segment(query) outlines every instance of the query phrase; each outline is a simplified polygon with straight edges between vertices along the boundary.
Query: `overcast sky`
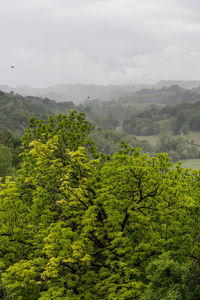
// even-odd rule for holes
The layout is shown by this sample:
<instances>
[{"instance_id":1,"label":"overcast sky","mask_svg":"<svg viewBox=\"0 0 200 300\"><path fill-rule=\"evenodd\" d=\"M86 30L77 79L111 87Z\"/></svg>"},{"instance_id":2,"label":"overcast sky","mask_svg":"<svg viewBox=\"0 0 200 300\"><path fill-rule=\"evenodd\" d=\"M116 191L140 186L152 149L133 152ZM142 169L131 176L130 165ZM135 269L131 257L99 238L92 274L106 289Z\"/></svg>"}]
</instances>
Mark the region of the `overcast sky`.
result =
<instances>
[{"instance_id":1,"label":"overcast sky","mask_svg":"<svg viewBox=\"0 0 200 300\"><path fill-rule=\"evenodd\" d=\"M0 84L17 85L25 84L40 87L63 83L120 84L149 83L167 79L200 80L200 1L196 0L0 0ZM12 64L16 68L11 68Z\"/></svg>"}]
</instances>

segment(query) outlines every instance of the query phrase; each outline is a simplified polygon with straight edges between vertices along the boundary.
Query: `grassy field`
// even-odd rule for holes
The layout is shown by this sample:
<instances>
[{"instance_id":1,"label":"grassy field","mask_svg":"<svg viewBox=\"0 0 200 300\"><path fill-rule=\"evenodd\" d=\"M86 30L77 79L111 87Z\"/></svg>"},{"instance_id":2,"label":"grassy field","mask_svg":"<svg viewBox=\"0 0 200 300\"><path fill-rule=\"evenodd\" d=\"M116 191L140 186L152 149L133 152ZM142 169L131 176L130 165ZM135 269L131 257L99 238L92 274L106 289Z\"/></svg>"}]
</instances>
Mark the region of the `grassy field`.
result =
<instances>
[{"instance_id":1,"label":"grassy field","mask_svg":"<svg viewBox=\"0 0 200 300\"><path fill-rule=\"evenodd\" d=\"M200 132L189 132L189 133L185 135L185 137L188 141L193 142L196 144L199 144L200 146Z\"/></svg>"},{"instance_id":2,"label":"grassy field","mask_svg":"<svg viewBox=\"0 0 200 300\"><path fill-rule=\"evenodd\" d=\"M197 169L199 170L200 168L200 159L186 159L181 162L183 162L182 167L186 168Z\"/></svg>"},{"instance_id":3,"label":"grassy field","mask_svg":"<svg viewBox=\"0 0 200 300\"><path fill-rule=\"evenodd\" d=\"M159 140L160 137L165 134L169 135L173 138L179 137L182 135L174 135L170 134L170 133L166 125L166 131L165 133L149 136L134 136L139 140L146 140L151 144L154 146L156 145ZM194 143L200 146L200 132L191 132L191 131L182 137L186 140L191 143ZM167 125L168 120L163 120L161 126L165 127L166 123Z\"/></svg>"},{"instance_id":4,"label":"grassy field","mask_svg":"<svg viewBox=\"0 0 200 300\"><path fill-rule=\"evenodd\" d=\"M160 136L161 135L146 136L135 136L137 135L133 136L137 138L136 139L140 140L138 141L147 140L151 145L155 146L159 140Z\"/></svg>"},{"instance_id":5,"label":"grassy field","mask_svg":"<svg viewBox=\"0 0 200 300\"><path fill-rule=\"evenodd\" d=\"M200 170L200 159L184 159L186 160L182 160L182 167L187 168ZM196 144L200 145L200 133L198 132L189 132L188 134L183 137L190 142L192 142ZM147 140L151 145L155 146L159 140L159 139L161 135L156 135L152 136L137 136L135 137L139 140ZM178 136L172 136L173 138L180 137L180 135Z\"/></svg>"}]
</instances>

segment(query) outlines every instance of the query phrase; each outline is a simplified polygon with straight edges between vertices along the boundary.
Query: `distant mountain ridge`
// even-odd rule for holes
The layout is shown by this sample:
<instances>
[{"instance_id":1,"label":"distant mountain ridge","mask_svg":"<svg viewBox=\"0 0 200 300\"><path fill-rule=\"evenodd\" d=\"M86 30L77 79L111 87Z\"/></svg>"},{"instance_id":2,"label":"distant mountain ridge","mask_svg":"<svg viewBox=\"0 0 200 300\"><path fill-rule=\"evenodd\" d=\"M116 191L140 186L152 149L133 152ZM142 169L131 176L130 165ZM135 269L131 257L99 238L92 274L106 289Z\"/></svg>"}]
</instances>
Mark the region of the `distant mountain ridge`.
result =
<instances>
[{"instance_id":1,"label":"distant mountain ridge","mask_svg":"<svg viewBox=\"0 0 200 300\"><path fill-rule=\"evenodd\" d=\"M71 101L75 104L81 103L89 99L93 100L97 99L102 101L117 100L121 98L131 97L132 94L139 91L143 89L160 89L164 87L169 87L173 85L176 85L183 88L188 89L196 88L200 86L200 81L186 81L170 80L168 81L161 81L156 84L144 84L122 85L109 85L105 86L101 85L79 84L62 84L51 86L44 88L36 88L29 86L24 85L15 87L16 88L5 85L1 85L0 90L6 92L10 92L12 91L23 96L33 96L47 98L58 102Z\"/></svg>"},{"instance_id":2,"label":"distant mountain ridge","mask_svg":"<svg viewBox=\"0 0 200 300\"><path fill-rule=\"evenodd\" d=\"M196 88L200 86L200 81L195 80L193 81L176 80L162 80L164 81L159 81L157 85L157 88L168 87L175 85L176 85L185 89L191 89Z\"/></svg>"},{"instance_id":3,"label":"distant mountain ridge","mask_svg":"<svg viewBox=\"0 0 200 300\"><path fill-rule=\"evenodd\" d=\"M46 98L60 102L67 101L71 101L76 104L81 103L89 99L99 99L103 101L108 101L114 99L119 99L120 97L129 96L133 93L147 86L145 85L138 86L136 85L117 86L113 85L106 86L98 85L91 85L73 84L75 85L67 84L59 84L61 85L56 85L45 88L37 88L26 86L18 86L15 88L4 85L0 86L0 90L6 92L10 92L12 91L23 96L29 96L29 95L33 96ZM149 88L152 87L148 85Z\"/></svg>"}]
</instances>

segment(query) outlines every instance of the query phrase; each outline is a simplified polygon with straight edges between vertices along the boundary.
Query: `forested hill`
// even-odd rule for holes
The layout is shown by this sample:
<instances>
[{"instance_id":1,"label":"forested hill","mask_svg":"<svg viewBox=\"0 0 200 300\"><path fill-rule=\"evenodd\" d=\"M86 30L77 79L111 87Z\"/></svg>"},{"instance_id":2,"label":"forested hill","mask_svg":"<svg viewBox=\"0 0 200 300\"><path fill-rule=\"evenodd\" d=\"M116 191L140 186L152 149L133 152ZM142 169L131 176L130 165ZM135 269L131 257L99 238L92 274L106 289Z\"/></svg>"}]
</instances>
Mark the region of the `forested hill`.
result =
<instances>
[{"instance_id":1,"label":"forested hill","mask_svg":"<svg viewBox=\"0 0 200 300\"><path fill-rule=\"evenodd\" d=\"M133 95L132 99L136 102L147 102L152 103L171 104L176 104L182 102L190 102L199 101L200 99L200 94L198 89L193 89L191 90L185 89L176 85L173 85L169 87L164 87L160 89L144 89L137 92Z\"/></svg>"},{"instance_id":2,"label":"forested hill","mask_svg":"<svg viewBox=\"0 0 200 300\"><path fill-rule=\"evenodd\" d=\"M189 131L200 131L200 101L193 103L182 103L175 105L168 105L162 108L154 107L150 109L140 113L133 113L131 117L123 121L122 125L124 130L131 134L138 135L152 135L162 133L175 134L184 134Z\"/></svg>"},{"instance_id":3,"label":"forested hill","mask_svg":"<svg viewBox=\"0 0 200 300\"><path fill-rule=\"evenodd\" d=\"M140 100L144 98L146 102L146 92L151 95L149 99L153 99L155 101L157 97L162 99L162 94L165 98L168 97L174 99L173 95L175 91L172 90L171 87L177 87L177 92L179 93L178 89L180 89L180 93L188 94L186 93L195 90L200 86L200 81L179 81L173 80L171 81L162 81L157 84L141 84L119 85L103 85L81 84L61 84L47 87L43 88L37 88L28 86L24 86L11 87L4 85L0 85L0 90L5 92L9 92L13 91L18 94L23 95L24 97L29 95L46 98L59 102L72 101L76 104L82 103L88 99L92 100L97 99L103 101L117 100L138 98ZM178 96L183 97L179 95L175 95Z\"/></svg>"},{"instance_id":4,"label":"forested hill","mask_svg":"<svg viewBox=\"0 0 200 300\"><path fill-rule=\"evenodd\" d=\"M200 94L198 88L189 90L190 89L185 89L175 85L170 87L164 87L160 89L143 89L128 96L129 95L122 97L118 100L107 101L95 100L89 99L78 106L87 113L85 114L90 114L92 110L92 112L101 117L105 118L111 115L119 121L128 119L130 117L132 119L133 113L137 113L157 107L162 108L167 105L174 105L184 103L192 103L200 101Z\"/></svg>"},{"instance_id":5,"label":"forested hill","mask_svg":"<svg viewBox=\"0 0 200 300\"><path fill-rule=\"evenodd\" d=\"M200 102L198 90L186 90L176 86L168 88L164 88L160 90L150 90L149 96L152 100L147 99L148 94L146 89L135 94L142 96L140 101L131 100L111 101L103 102L89 100L78 106L74 105L73 102L64 102L58 103L50 99L30 96L24 97L18 94L0 92L0 132L8 131L12 133L15 138L22 136L30 118L37 118L47 121L49 116L61 113L66 113L70 110L75 110L86 115L88 120L92 122L96 127L91 133L97 145L99 150L107 154L111 154L118 150L120 141L125 141L133 147L140 147L146 153L155 153L158 151L167 151L174 160L192 158L199 158L199 141L195 139L194 143L198 144L196 148L190 145L193 138L190 133L200 131ZM172 150L165 147L160 147L160 143L163 144L162 135L166 134L172 137L171 144L173 144ZM178 104L166 105L162 103L163 99L172 99L173 97ZM184 135L184 136L180 143L186 145L179 150L180 142L172 135ZM156 142L152 143L146 136L152 136L156 137ZM182 96L178 100L174 97L178 94ZM169 138L167 138L167 144L169 144ZM10 146L3 142L3 145ZM143 102L144 94L146 98ZM185 98L188 102L183 102ZM154 99L153 94L157 95ZM167 98L166 95L172 96Z\"/></svg>"},{"instance_id":6,"label":"forested hill","mask_svg":"<svg viewBox=\"0 0 200 300\"><path fill-rule=\"evenodd\" d=\"M145 87L147 88L154 87L150 85L110 85L106 86L102 85L80 84L60 84L58 85L51 86L44 88L37 88L26 86L19 86L15 88L7 86L0 86L0 89L5 92L9 92L13 91L20 94L24 96L31 95L41 97L46 97L50 99L54 100L58 102L68 101L72 101L76 104L84 102L87 99L100 99L106 101L113 99L118 99L126 95L131 95L135 92Z\"/></svg>"},{"instance_id":7,"label":"forested hill","mask_svg":"<svg viewBox=\"0 0 200 300\"><path fill-rule=\"evenodd\" d=\"M24 130L27 128L28 120L34 118L42 120L46 123L50 115L64 114L68 114L68 111L77 111L87 115L87 119L98 127L91 133L97 145L99 151L102 151L107 154L110 154L118 150L120 141L125 141L130 145L134 147L138 147L149 151L149 144L146 142L140 142L135 138L130 136L128 133L120 131L121 132L116 131L116 126L118 122L116 122L115 118L108 118L106 119L97 115L90 109L80 106L76 106L71 102L62 102L60 103L44 98L30 96L24 97L18 94L14 94L13 92L7 93L0 91L0 158L1 162L0 167L0 176L9 175L13 173L13 170L17 168L19 164L20 143L19 138L24 134Z\"/></svg>"},{"instance_id":8,"label":"forested hill","mask_svg":"<svg viewBox=\"0 0 200 300\"><path fill-rule=\"evenodd\" d=\"M162 127L168 127L172 134L184 133L188 130L200 130L200 94L198 90L187 90L172 85L170 88L163 88L159 90L143 90L135 93L133 99L128 100L100 102L101 101L90 100L78 106L74 105L73 102L62 102L58 103L54 101L44 98L30 96L24 97L18 94L14 94L13 92L7 93L0 91L0 126L1 130L8 130L17 136L21 136L30 118L33 117L46 120L50 114L55 115L59 113L65 113L69 110L75 110L86 114L90 121L106 130L114 130L120 126L128 133L136 135L150 135L162 132ZM161 124L168 119L168 123Z\"/></svg>"},{"instance_id":9,"label":"forested hill","mask_svg":"<svg viewBox=\"0 0 200 300\"><path fill-rule=\"evenodd\" d=\"M43 99L38 97L34 97L30 96L24 97L18 94L14 94L13 92L7 93L0 91L0 126L1 130L8 130L17 136L21 136L23 134L24 130L28 123L28 120L33 117L36 117L40 119L47 119L48 115L66 112L68 110L75 110L75 105L71 102L57 103L48 99Z\"/></svg>"}]
</instances>

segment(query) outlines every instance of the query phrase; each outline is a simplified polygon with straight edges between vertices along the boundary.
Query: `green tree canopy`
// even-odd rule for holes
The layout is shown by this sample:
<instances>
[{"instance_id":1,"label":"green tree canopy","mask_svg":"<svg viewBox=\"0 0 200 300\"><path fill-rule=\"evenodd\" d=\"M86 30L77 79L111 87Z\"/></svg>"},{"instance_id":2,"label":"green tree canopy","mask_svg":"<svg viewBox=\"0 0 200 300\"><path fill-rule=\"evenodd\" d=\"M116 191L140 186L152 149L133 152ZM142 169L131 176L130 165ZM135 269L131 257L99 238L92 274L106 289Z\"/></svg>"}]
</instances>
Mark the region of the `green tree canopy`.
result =
<instances>
[{"instance_id":1,"label":"green tree canopy","mask_svg":"<svg viewBox=\"0 0 200 300\"><path fill-rule=\"evenodd\" d=\"M179 164L174 168L166 154L159 154L153 157L141 154L139 150L130 148L125 144L121 144L121 150L111 156L95 155L95 149L88 138L92 125L85 120L84 116L72 112L68 115L60 115L56 117L50 117L48 122L31 120L29 128L23 138L23 151L21 168L15 181L8 178L0 187L0 239L1 297L7 299L137 299L141 299L145 293L151 293L155 289L156 277L162 264L162 254L168 253L174 260L167 263L171 269L177 260L177 270L170 280L171 286L178 273L186 276L179 283L179 295L184 288L184 280L191 271L192 257L197 256L198 248L191 242L199 233L199 229L194 227L195 221L198 225L199 195L198 181L200 174L182 169ZM165 296L165 284L157 294ZM149 275L154 265L156 270L154 276ZM183 269L188 265L188 270Z\"/></svg>"}]
</instances>

